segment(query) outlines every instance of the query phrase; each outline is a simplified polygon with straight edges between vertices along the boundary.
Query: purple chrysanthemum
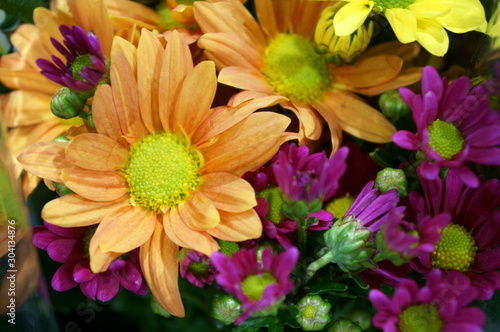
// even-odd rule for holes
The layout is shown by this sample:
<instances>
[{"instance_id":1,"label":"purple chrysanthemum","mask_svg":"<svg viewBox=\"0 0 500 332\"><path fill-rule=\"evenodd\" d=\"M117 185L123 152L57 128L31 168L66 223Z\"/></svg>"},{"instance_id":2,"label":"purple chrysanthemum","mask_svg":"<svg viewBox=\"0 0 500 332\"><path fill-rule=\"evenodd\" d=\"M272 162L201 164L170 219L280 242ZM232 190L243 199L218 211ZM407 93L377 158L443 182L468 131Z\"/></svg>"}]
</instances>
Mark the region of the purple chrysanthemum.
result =
<instances>
[{"instance_id":1,"label":"purple chrysanthemum","mask_svg":"<svg viewBox=\"0 0 500 332\"><path fill-rule=\"evenodd\" d=\"M290 274L298 260L299 252L297 248L291 247L286 251L279 254L274 254L269 248L265 248L262 253L262 258L259 262L256 250L249 250L243 249L229 257L219 252L212 253L211 260L218 271L216 278L218 284L224 288L227 292L233 294L242 303L241 307L244 311L234 323L239 325L254 313L261 310L267 309L278 303L293 289L294 285L293 281L289 278Z\"/></svg>"},{"instance_id":2,"label":"purple chrysanthemum","mask_svg":"<svg viewBox=\"0 0 500 332\"><path fill-rule=\"evenodd\" d=\"M66 291L73 288L79 284L83 294L93 300L97 299L104 302L112 299L118 293L120 285L130 291L142 295L147 294L147 288L143 282L137 250L131 252L126 259L116 259L109 266L107 271L95 274L90 270L88 253L85 248L94 230L92 227L63 228L44 222L44 226L37 226L33 228L33 243L39 248L47 251L50 258L57 262L64 263L54 274L51 284L56 291Z\"/></svg>"},{"instance_id":3,"label":"purple chrysanthemum","mask_svg":"<svg viewBox=\"0 0 500 332\"><path fill-rule=\"evenodd\" d=\"M37 59L36 64L42 69L41 73L53 82L80 92L94 89L107 72L106 60L101 47L99 40L92 32L86 33L81 27L74 25L71 27L64 25L60 25L59 29L64 39L63 41L64 45L52 37L51 41L54 46L66 59L66 63L54 55L51 56L53 63L45 59Z\"/></svg>"},{"instance_id":4,"label":"purple chrysanthemum","mask_svg":"<svg viewBox=\"0 0 500 332\"><path fill-rule=\"evenodd\" d=\"M479 180L472 170L467 167L465 163L469 161L484 165L500 165L500 117L500 112L496 110L490 110L490 105L488 89L480 85L469 91L471 86L469 78L461 77L449 84L446 78L441 79L437 71L432 66L428 66L423 69L422 80L422 93L419 95L406 88L400 88L400 94L412 111L417 130L416 134L404 130L396 132L392 138L395 143L402 148L410 150L417 150L424 155L425 159L418 168L418 172L427 179L436 179L441 168L448 168L460 178L463 182L472 187L479 186Z\"/></svg>"},{"instance_id":5,"label":"purple chrysanthemum","mask_svg":"<svg viewBox=\"0 0 500 332\"><path fill-rule=\"evenodd\" d=\"M210 261L208 256L192 250L191 250L186 254L185 254L181 261L180 268L180 273L181 277L186 279L192 284L198 287L202 288L206 284L211 285L214 280L215 280L216 270L213 265Z\"/></svg>"},{"instance_id":6,"label":"purple chrysanthemum","mask_svg":"<svg viewBox=\"0 0 500 332\"><path fill-rule=\"evenodd\" d=\"M391 299L378 289L370 291L369 298L377 311L372 321L374 326L386 332L405 331L432 331L455 332L466 332L481 331L486 318L483 312L478 308L466 306L477 298L477 289L469 284L454 272L443 279L439 270L433 270L429 275L425 286L420 289L414 280L406 279L399 285ZM452 287L456 284L462 284L462 289L458 292Z\"/></svg>"},{"instance_id":7,"label":"purple chrysanthemum","mask_svg":"<svg viewBox=\"0 0 500 332\"><path fill-rule=\"evenodd\" d=\"M436 246L436 250L430 253L419 256L418 260L412 261L412 267L418 271L424 273L429 271L433 268L439 268L444 271L458 270L470 279L472 284L478 288L480 292L479 299L484 300L490 299L496 289L500 289L500 234L500 212L496 209L500 202L500 180L492 179L483 183L477 188L470 188L463 184L457 176L449 172L444 183L440 179L432 180L421 179L424 196L416 192L410 192L410 215L417 220L423 214L434 216L443 212L451 215L451 223L442 232L442 237Z\"/></svg>"}]
</instances>

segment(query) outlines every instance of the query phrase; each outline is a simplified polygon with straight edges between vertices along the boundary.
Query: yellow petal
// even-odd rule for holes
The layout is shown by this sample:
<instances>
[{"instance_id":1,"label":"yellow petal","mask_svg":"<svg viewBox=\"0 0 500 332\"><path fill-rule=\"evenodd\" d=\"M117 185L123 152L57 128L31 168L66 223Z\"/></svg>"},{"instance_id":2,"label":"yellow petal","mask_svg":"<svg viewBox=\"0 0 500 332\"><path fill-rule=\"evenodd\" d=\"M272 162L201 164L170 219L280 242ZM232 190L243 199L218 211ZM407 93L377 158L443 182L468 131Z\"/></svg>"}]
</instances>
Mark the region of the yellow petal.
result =
<instances>
[{"instance_id":1,"label":"yellow petal","mask_svg":"<svg viewBox=\"0 0 500 332\"><path fill-rule=\"evenodd\" d=\"M389 22L399 41L403 43L408 43L412 42L416 40L417 20L414 13L409 10L405 9L397 8L393 8L385 11L385 15Z\"/></svg>"},{"instance_id":2,"label":"yellow petal","mask_svg":"<svg viewBox=\"0 0 500 332\"><path fill-rule=\"evenodd\" d=\"M215 207L219 210L235 213L247 211L257 205L255 197L255 192L252 186L246 181L238 177L228 173L222 173L211 173L207 174L202 177L202 183L199 188L200 191L211 200Z\"/></svg>"},{"instance_id":3,"label":"yellow petal","mask_svg":"<svg viewBox=\"0 0 500 332\"><path fill-rule=\"evenodd\" d=\"M219 250L220 248L216 241L211 236L205 232L196 231L186 226L177 209L173 208L163 215L163 226L166 233L170 239L178 245L190 249L195 250L208 256L212 253Z\"/></svg>"},{"instance_id":4,"label":"yellow petal","mask_svg":"<svg viewBox=\"0 0 500 332\"><path fill-rule=\"evenodd\" d=\"M220 221L219 213L211 200L205 194L198 190L191 190L186 200L178 205L179 214L186 225L190 228L197 231L201 231L215 227Z\"/></svg>"},{"instance_id":5,"label":"yellow petal","mask_svg":"<svg viewBox=\"0 0 500 332\"><path fill-rule=\"evenodd\" d=\"M418 20L418 28L416 36L418 42L428 51L432 54L436 56L443 56L447 52L449 45L449 38L447 32L437 23L433 21L429 20Z\"/></svg>"},{"instance_id":6,"label":"yellow petal","mask_svg":"<svg viewBox=\"0 0 500 332\"><path fill-rule=\"evenodd\" d=\"M193 7L180 4L177 7L172 10L171 11L171 16L177 21L185 25L194 25L196 24L196 20L194 18Z\"/></svg>"},{"instance_id":7,"label":"yellow petal","mask_svg":"<svg viewBox=\"0 0 500 332\"><path fill-rule=\"evenodd\" d=\"M97 202L86 199L76 194L71 194L53 200L47 203L42 210L42 218L52 224L63 227L78 227L87 226L99 223L106 215L129 204L127 197L121 197L116 200L107 202Z\"/></svg>"},{"instance_id":8,"label":"yellow petal","mask_svg":"<svg viewBox=\"0 0 500 332\"><path fill-rule=\"evenodd\" d=\"M101 171L114 171L124 166L128 158L128 150L114 140L106 136L98 134L89 133L87 134L81 134L72 139L66 149L66 160L77 166L90 170Z\"/></svg>"},{"instance_id":9,"label":"yellow petal","mask_svg":"<svg viewBox=\"0 0 500 332\"><path fill-rule=\"evenodd\" d=\"M463 33L477 29L482 32L483 32L486 20L484 7L479 0L464 0L460 1L446 0L443 3L451 9L446 15L437 17L435 18L436 22L448 30L457 33Z\"/></svg>"},{"instance_id":10,"label":"yellow petal","mask_svg":"<svg viewBox=\"0 0 500 332\"><path fill-rule=\"evenodd\" d=\"M120 175L115 171L110 171L106 172L102 171L94 171L81 168L70 164L69 166L62 169L61 176L62 182L69 188L76 193L88 199L101 202L108 201L112 201L124 195L128 190L124 177Z\"/></svg>"},{"instance_id":11,"label":"yellow petal","mask_svg":"<svg viewBox=\"0 0 500 332\"><path fill-rule=\"evenodd\" d=\"M370 13L373 7L373 2L365 0L356 0L358 1L353 1L347 4L338 11L334 17L334 23L335 33L339 36L346 36L351 34L359 28L364 22Z\"/></svg>"},{"instance_id":12,"label":"yellow petal","mask_svg":"<svg viewBox=\"0 0 500 332\"><path fill-rule=\"evenodd\" d=\"M18 158L18 160L23 166L26 171L41 178L49 179L48 180L61 183L61 167L68 166L64 156L64 150L68 143L60 142L42 142L28 146Z\"/></svg>"},{"instance_id":13,"label":"yellow petal","mask_svg":"<svg viewBox=\"0 0 500 332\"><path fill-rule=\"evenodd\" d=\"M184 317L184 310L178 286L178 269L179 265L177 257L178 249L177 245L170 240L166 235L160 223L156 223L153 235L140 249L140 254L141 268L145 279L152 293L156 300L162 307L173 315L180 317Z\"/></svg>"},{"instance_id":14,"label":"yellow petal","mask_svg":"<svg viewBox=\"0 0 500 332\"><path fill-rule=\"evenodd\" d=\"M151 211L142 208L134 207L129 205L113 211L105 216L99 226L99 232L95 233L94 237L96 237L100 248L103 252L128 252L142 245L150 238L153 233L157 219L156 214Z\"/></svg>"},{"instance_id":15,"label":"yellow petal","mask_svg":"<svg viewBox=\"0 0 500 332\"><path fill-rule=\"evenodd\" d=\"M257 213L252 209L241 213L232 213L221 211L221 223L213 229L207 231L208 233L217 238L226 241L239 242L251 239L256 239L262 236L262 223Z\"/></svg>"}]
</instances>

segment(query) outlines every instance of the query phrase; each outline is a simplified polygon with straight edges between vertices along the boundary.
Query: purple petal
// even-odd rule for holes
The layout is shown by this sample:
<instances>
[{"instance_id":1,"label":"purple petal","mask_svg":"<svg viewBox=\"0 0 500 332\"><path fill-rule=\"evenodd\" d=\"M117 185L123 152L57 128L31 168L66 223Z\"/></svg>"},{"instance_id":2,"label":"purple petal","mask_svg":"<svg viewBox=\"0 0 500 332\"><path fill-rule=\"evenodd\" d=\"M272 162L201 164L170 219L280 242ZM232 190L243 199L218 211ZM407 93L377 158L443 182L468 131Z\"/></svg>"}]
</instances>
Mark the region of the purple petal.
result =
<instances>
[{"instance_id":1,"label":"purple petal","mask_svg":"<svg viewBox=\"0 0 500 332\"><path fill-rule=\"evenodd\" d=\"M90 281L82 283L80 283L80 288L83 294L87 297L93 300L97 299L96 298L97 286L97 275L95 275Z\"/></svg>"},{"instance_id":2,"label":"purple petal","mask_svg":"<svg viewBox=\"0 0 500 332\"><path fill-rule=\"evenodd\" d=\"M400 147L407 150L416 150L419 148L420 142L416 136L412 133L408 131L404 130L397 132L393 134L392 139L393 142Z\"/></svg>"},{"instance_id":3,"label":"purple petal","mask_svg":"<svg viewBox=\"0 0 500 332\"><path fill-rule=\"evenodd\" d=\"M74 288L78 283L73 278L73 273L74 263L67 263L60 266L55 273L52 279L51 284L52 288L57 291L65 291Z\"/></svg>"},{"instance_id":4,"label":"purple petal","mask_svg":"<svg viewBox=\"0 0 500 332\"><path fill-rule=\"evenodd\" d=\"M50 243L47 248L47 252L50 258L55 261L63 263L67 262L71 262L79 260L84 257L85 253L82 247L82 243L76 240L70 239L57 239Z\"/></svg>"},{"instance_id":5,"label":"purple petal","mask_svg":"<svg viewBox=\"0 0 500 332\"><path fill-rule=\"evenodd\" d=\"M35 246L41 249L46 250L48 245L55 240L60 238L61 237L53 233L48 230L43 226L37 226L33 228L33 230L32 241Z\"/></svg>"},{"instance_id":6,"label":"purple petal","mask_svg":"<svg viewBox=\"0 0 500 332\"><path fill-rule=\"evenodd\" d=\"M142 280L142 276L139 270L131 263L127 263L125 267L118 272L120 276L120 284L126 289L133 292L137 291L141 287L143 282Z\"/></svg>"},{"instance_id":7,"label":"purple petal","mask_svg":"<svg viewBox=\"0 0 500 332\"><path fill-rule=\"evenodd\" d=\"M424 161L418 168L417 170L418 174L426 179L431 180L438 178L440 168L437 164L433 164L428 161Z\"/></svg>"},{"instance_id":8,"label":"purple petal","mask_svg":"<svg viewBox=\"0 0 500 332\"><path fill-rule=\"evenodd\" d=\"M443 93L443 83L439 74L435 68L431 66L426 66L422 71L422 75L421 86L422 94L424 95L431 91L435 94L437 100L441 100Z\"/></svg>"},{"instance_id":9,"label":"purple petal","mask_svg":"<svg viewBox=\"0 0 500 332\"><path fill-rule=\"evenodd\" d=\"M469 187L473 188L477 188L479 185L479 180L477 176L474 172L468 168L464 166L459 167L450 169L450 172L452 172L462 180L464 184L465 184Z\"/></svg>"},{"instance_id":10,"label":"purple petal","mask_svg":"<svg viewBox=\"0 0 500 332\"><path fill-rule=\"evenodd\" d=\"M90 270L89 265L89 260L87 259L81 259L75 266L73 272L73 277L76 282L81 283L87 282L91 280L97 274L95 274Z\"/></svg>"},{"instance_id":11,"label":"purple petal","mask_svg":"<svg viewBox=\"0 0 500 332\"><path fill-rule=\"evenodd\" d=\"M118 279L113 272L106 272L97 275L96 280L97 278L97 285L96 298L102 302L106 302L114 298L117 293L119 289L120 283Z\"/></svg>"}]
</instances>

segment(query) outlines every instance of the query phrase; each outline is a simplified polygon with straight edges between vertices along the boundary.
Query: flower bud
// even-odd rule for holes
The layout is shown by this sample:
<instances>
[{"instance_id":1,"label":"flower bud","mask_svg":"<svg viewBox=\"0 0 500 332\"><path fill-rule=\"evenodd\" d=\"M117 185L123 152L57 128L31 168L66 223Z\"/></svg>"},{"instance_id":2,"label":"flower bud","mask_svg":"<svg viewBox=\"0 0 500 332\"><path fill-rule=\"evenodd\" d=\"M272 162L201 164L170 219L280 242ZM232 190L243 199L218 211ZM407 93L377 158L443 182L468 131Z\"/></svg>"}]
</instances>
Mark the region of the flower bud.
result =
<instances>
[{"instance_id":1,"label":"flower bud","mask_svg":"<svg viewBox=\"0 0 500 332\"><path fill-rule=\"evenodd\" d=\"M328 63L342 66L344 63L351 64L355 63L359 55L367 48L373 33L373 22L369 23L368 28L362 25L352 35L342 36L337 36L334 29L333 20L335 15L346 3L339 2L324 9L316 26L314 38L320 53L324 53Z\"/></svg>"},{"instance_id":2,"label":"flower bud","mask_svg":"<svg viewBox=\"0 0 500 332\"><path fill-rule=\"evenodd\" d=\"M330 316L331 304L324 300L318 295L309 295L302 298L297 305L299 312L296 317L297 321L305 331L313 331L322 330L330 321Z\"/></svg>"},{"instance_id":3,"label":"flower bud","mask_svg":"<svg viewBox=\"0 0 500 332\"><path fill-rule=\"evenodd\" d=\"M234 297L228 294L221 293L217 293L214 298L212 304L212 316L227 325L232 324L238 317L241 314L240 309L241 305L239 301Z\"/></svg>"},{"instance_id":4,"label":"flower bud","mask_svg":"<svg viewBox=\"0 0 500 332\"><path fill-rule=\"evenodd\" d=\"M167 318L171 317L171 314L162 307L154 298L155 297L151 297L150 303L151 309L152 312L156 314L164 317Z\"/></svg>"},{"instance_id":5,"label":"flower bud","mask_svg":"<svg viewBox=\"0 0 500 332\"><path fill-rule=\"evenodd\" d=\"M385 168L377 173L374 188L378 188L381 194L389 190L395 189L399 192L398 197L406 197L407 195L408 182L405 175L403 170L390 168Z\"/></svg>"},{"instance_id":6,"label":"flower bud","mask_svg":"<svg viewBox=\"0 0 500 332\"><path fill-rule=\"evenodd\" d=\"M54 182L52 183L55 190L59 196L63 196L68 195L74 193L74 192L65 185L61 183Z\"/></svg>"},{"instance_id":7,"label":"flower bud","mask_svg":"<svg viewBox=\"0 0 500 332\"><path fill-rule=\"evenodd\" d=\"M70 141L70 139L68 137L64 136L59 136L51 141L56 142L63 142L65 143Z\"/></svg>"},{"instance_id":8,"label":"flower bud","mask_svg":"<svg viewBox=\"0 0 500 332\"><path fill-rule=\"evenodd\" d=\"M411 114L411 110L410 109L403 100L398 90L391 90L382 94L379 98L378 104L384 116L385 116L394 122L398 120Z\"/></svg>"},{"instance_id":9,"label":"flower bud","mask_svg":"<svg viewBox=\"0 0 500 332\"><path fill-rule=\"evenodd\" d=\"M78 116L83 109L87 99L78 92L72 90L66 87L62 87L52 98L50 106L52 113L58 117L65 119L72 118Z\"/></svg>"},{"instance_id":10,"label":"flower bud","mask_svg":"<svg viewBox=\"0 0 500 332\"><path fill-rule=\"evenodd\" d=\"M329 332L361 332L362 330L360 326L356 323L348 319L340 318L333 323L333 324L328 331Z\"/></svg>"}]
</instances>

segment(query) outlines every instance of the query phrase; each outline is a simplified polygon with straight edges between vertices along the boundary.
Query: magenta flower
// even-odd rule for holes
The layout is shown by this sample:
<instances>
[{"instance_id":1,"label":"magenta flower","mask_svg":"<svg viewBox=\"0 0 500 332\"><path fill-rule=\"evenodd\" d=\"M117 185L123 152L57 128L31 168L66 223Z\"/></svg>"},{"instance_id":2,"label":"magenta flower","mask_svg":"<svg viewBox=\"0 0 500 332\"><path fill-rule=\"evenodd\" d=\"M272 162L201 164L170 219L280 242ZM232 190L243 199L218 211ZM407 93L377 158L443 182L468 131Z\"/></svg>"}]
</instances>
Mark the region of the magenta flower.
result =
<instances>
[{"instance_id":1,"label":"magenta flower","mask_svg":"<svg viewBox=\"0 0 500 332\"><path fill-rule=\"evenodd\" d=\"M215 279L216 269L210 261L208 256L192 250L188 250L190 251L186 254L185 254L181 261L180 266L180 273L181 277L186 279L192 284L198 287L202 288L206 284L211 285Z\"/></svg>"},{"instance_id":2,"label":"magenta flower","mask_svg":"<svg viewBox=\"0 0 500 332\"><path fill-rule=\"evenodd\" d=\"M89 265L88 243L96 227L63 228L44 222L44 226L37 226L33 228L33 242L35 246L46 251L51 259L57 262L64 263L54 274L51 284L56 291L66 291L73 288L79 284L83 294L93 300L97 299L103 302L109 301L118 293L120 285L130 291L142 295L147 294L147 287L143 282L137 250L130 252L127 258L113 260L106 272L96 274L91 271Z\"/></svg>"},{"instance_id":3,"label":"magenta flower","mask_svg":"<svg viewBox=\"0 0 500 332\"><path fill-rule=\"evenodd\" d=\"M478 291L455 273L451 273L443 280L440 270L433 270L429 275L425 286L420 289L414 280L406 279L399 285L391 299L379 290L370 290L369 299L377 310L372 320L374 326L386 332L405 331L432 331L455 332L468 332L481 331L486 319L485 314L477 307L465 307L477 298ZM455 292L457 288L451 285L461 284L462 288L459 292Z\"/></svg>"},{"instance_id":4,"label":"magenta flower","mask_svg":"<svg viewBox=\"0 0 500 332\"><path fill-rule=\"evenodd\" d=\"M500 202L500 180L492 179L483 183L477 188L469 188L461 182L457 175L449 172L444 183L439 179L433 180L421 179L424 196L416 192L409 193L411 218L419 219L423 214L434 216L444 212L451 215L451 223L441 231L442 237L436 245L436 250L431 253L425 254L412 261L412 267L418 271L424 273L428 272L433 268L438 268L444 271L460 271L471 280L472 285L480 290L479 299L484 300L490 299L496 289L500 289L500 234L500 211L496 209Z\"/></svg>"},{"instance_id":5,"label":"magenta flower","mask_svg":"<svg viewBox=\"0 0 500 332\"><path fill-rule=\"evenodd\" d=\"M107 72L106 60L99 41L95 35L91 32L87 34L81 27L74 25L71 28L65 25L60 25L59 30L64 38L63 42L64 46L55 39L51 37L51 41L54 46L66 59L66 63L54 55L51 56L53 63L45 59L37 59L36 64L42 69L41 73L53 82L80 92L90 90L96 87Z\"/></svg>"},{"instance_id":6,"label":"magenta flower","mask_svg":"<svg viewBox=\"0 0 500 332\"><path fill-rule=\"evenodd\" d=\"M409 150L417 150L426 158L418 167L418 173L429 180L438 178L440 168L448 168L470 187L478 187L479 180L472 170L465 165L469 161L484 165L500 165L500 112L496 110L490 110L490 103L487 88L479 86L469 91L471 84L468 77L460 77L449 84L446 78L441 79L436 70L430 66L423 68L422 81L422 92L419 96L406 88L400 88L400 94L412 111L417 130L416 134L404 130L396 132L391 139L400 147Z\"/></svg>"},{"instance_id":7,"label":"magenta flower","mask_svg":"<svg viewBox=\"0 0 500 332\"><path fill-rule=\"evenodd\" d=\"M294 284L290 277L291 272L294 268L298 260L299 252L297 248L291 247L286 251L279 254L274 254L268 247L263 250L261 262L257 259L257 250L249 250L243 249L229 257L219 252L212 253L211 260L218 271L216 278L218 284L223 287L225 291L232 294L242 303L241 308L244 312L236 319L235 324L239 325L254 313L261 310L267 309L281 302L285 295L289 293L293 288Z\"/></svg>"}]
</instances>

